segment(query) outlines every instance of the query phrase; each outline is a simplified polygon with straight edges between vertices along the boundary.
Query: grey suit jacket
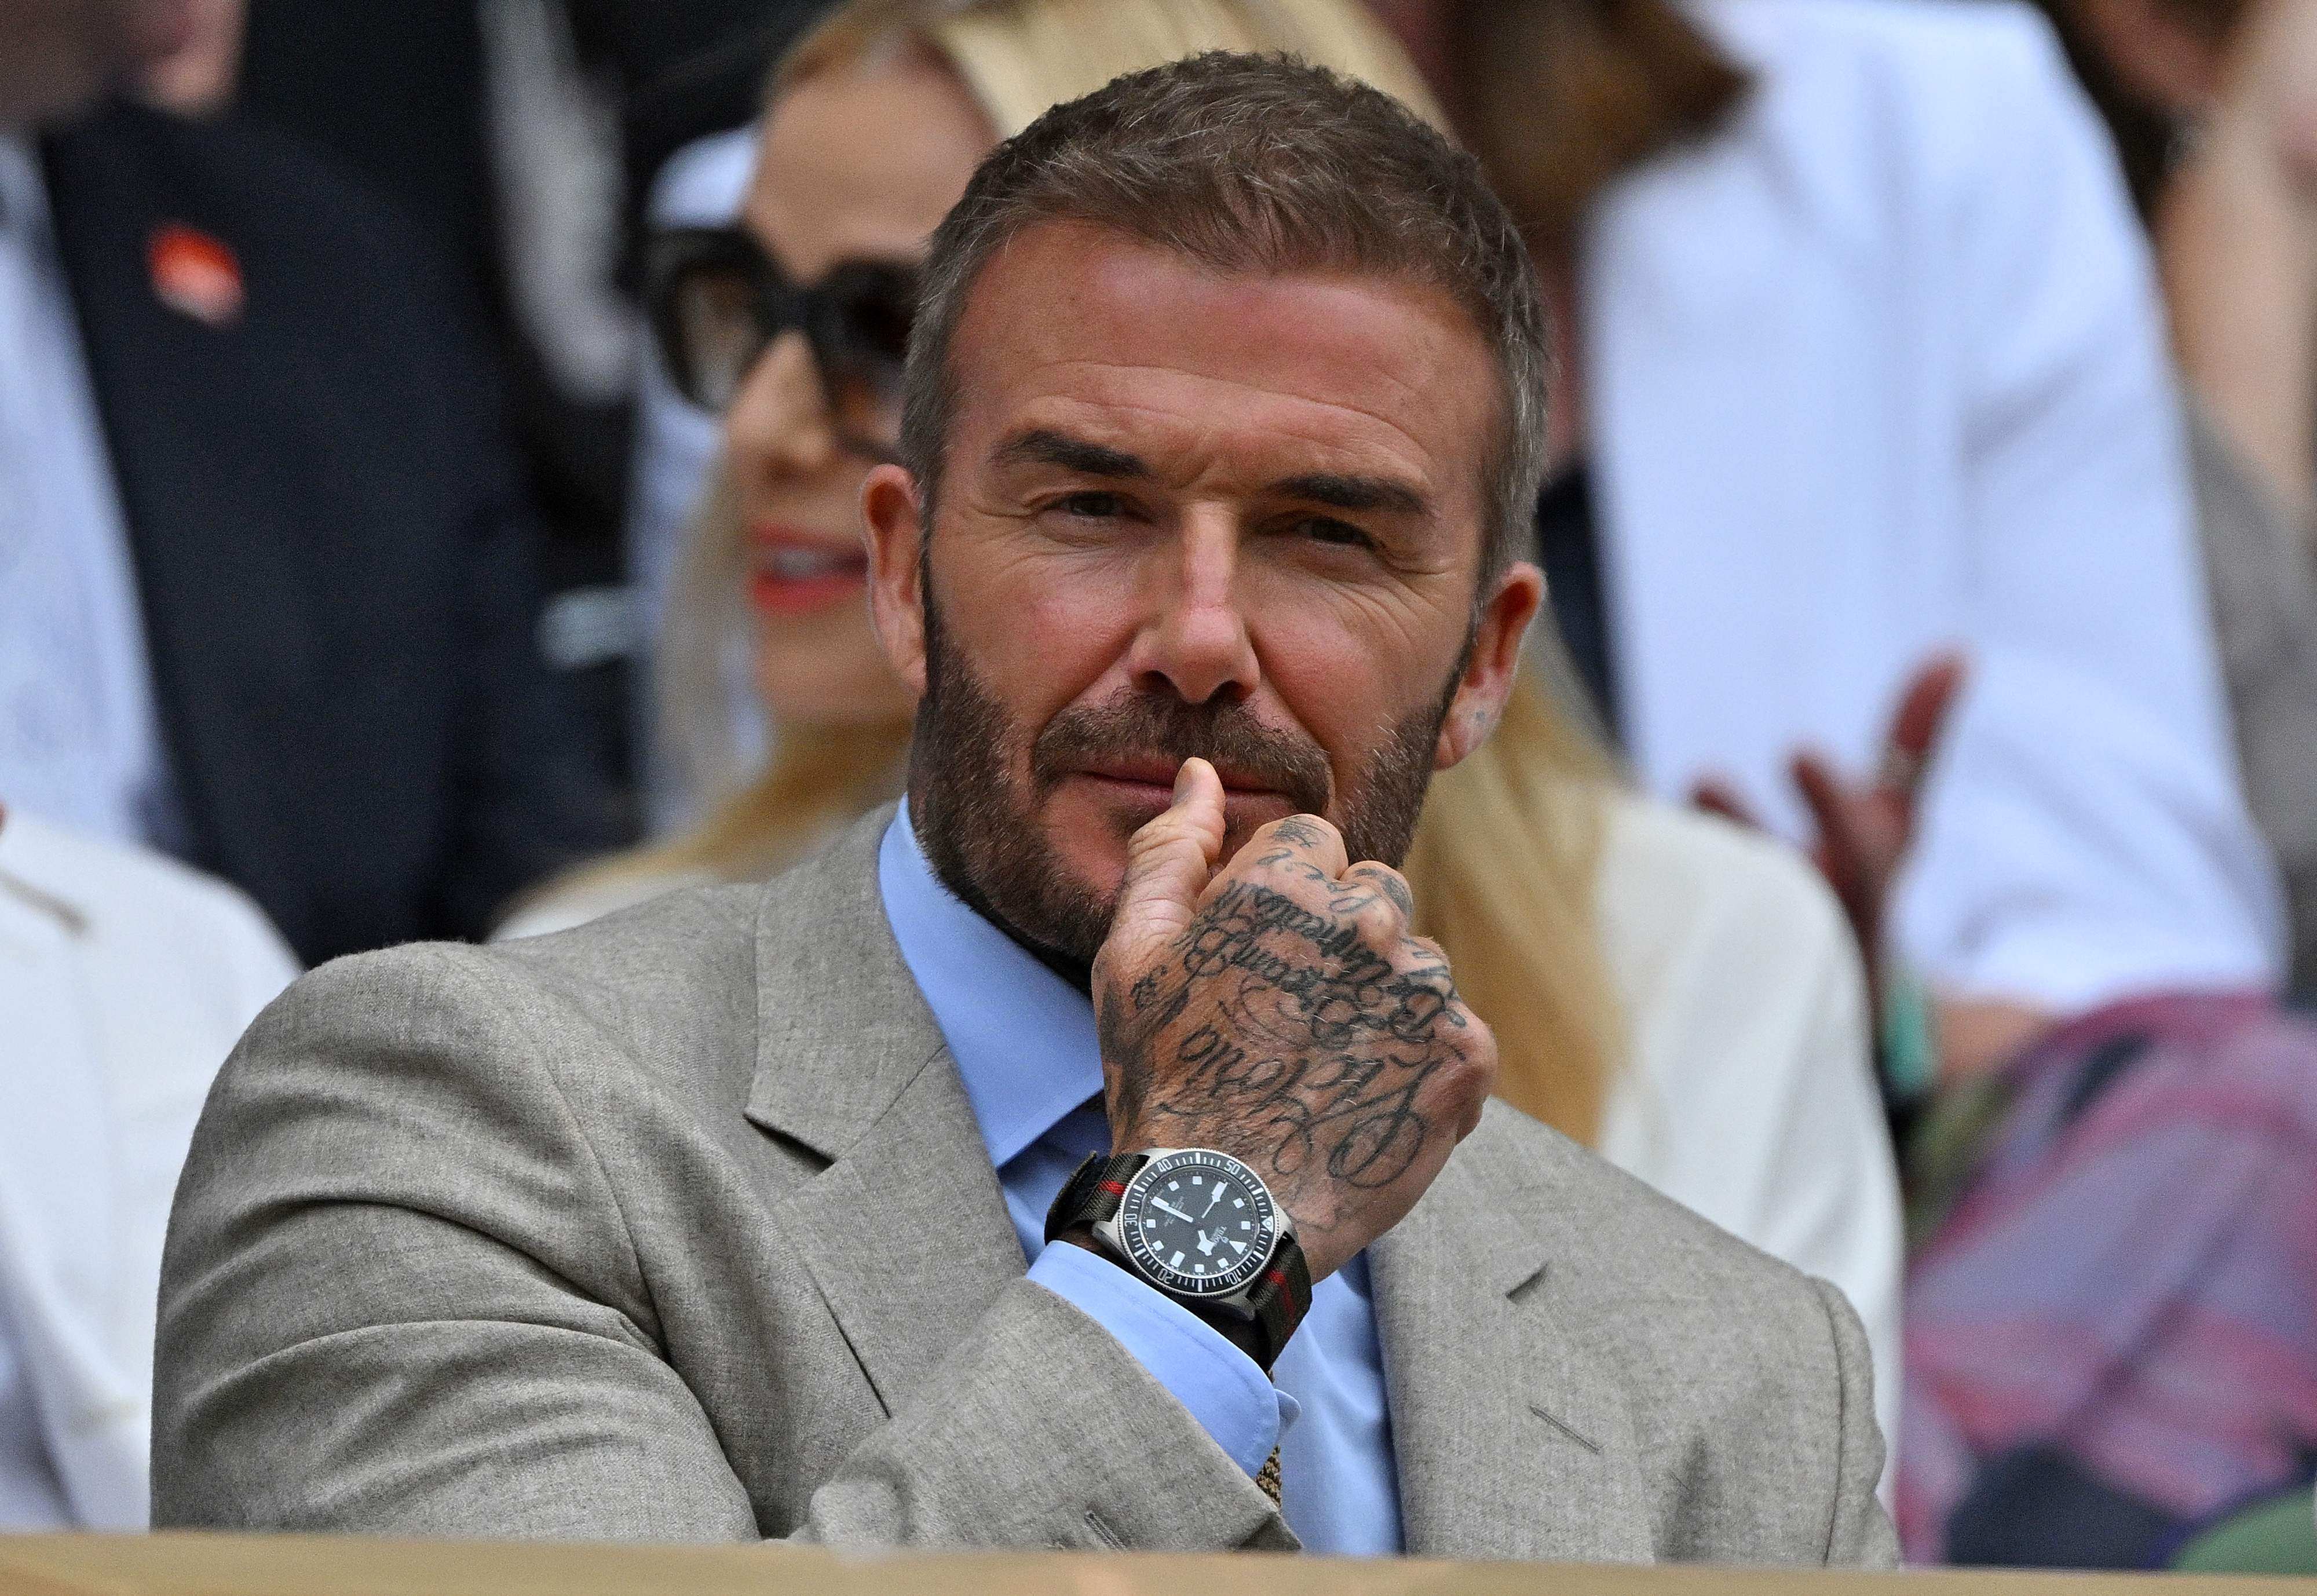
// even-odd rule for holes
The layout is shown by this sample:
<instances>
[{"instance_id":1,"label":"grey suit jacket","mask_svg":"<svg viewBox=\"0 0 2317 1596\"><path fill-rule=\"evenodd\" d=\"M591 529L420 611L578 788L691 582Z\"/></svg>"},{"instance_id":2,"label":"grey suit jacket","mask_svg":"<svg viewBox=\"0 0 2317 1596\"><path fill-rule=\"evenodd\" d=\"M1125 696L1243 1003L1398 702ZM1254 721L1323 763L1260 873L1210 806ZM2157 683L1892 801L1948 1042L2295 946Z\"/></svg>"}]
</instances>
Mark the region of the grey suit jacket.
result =
<instances>
[{"instance_id":1,"label":"grey suit jacket","mask_svg":"<svg viewBox=\"0 0 2317 1596\"><path fill-rule=\"evenodd\" d=\"M154 1429L155 1523L386 1534L715 1540L768 1537L861 1545L1292 1549L1295 1542L1266 1497L1167 1392L1094 1321L1032 1283L954 1064L892 941L875 880L882 813L772 885L684 892L576 932L492 947L416 945L337 962L305 978L256 1023L226 1067L205 1112L179 1193L162 1284ZM1371 1253L1409 1550L1439 1556L1802 1563L1889 1561L1894 1541L1874 1493L1883 1458L1861 1329L1838 1293L1749 1249L1516 1112L1494 1106L1411 1215Z\"/></svg>"}]
</instances>

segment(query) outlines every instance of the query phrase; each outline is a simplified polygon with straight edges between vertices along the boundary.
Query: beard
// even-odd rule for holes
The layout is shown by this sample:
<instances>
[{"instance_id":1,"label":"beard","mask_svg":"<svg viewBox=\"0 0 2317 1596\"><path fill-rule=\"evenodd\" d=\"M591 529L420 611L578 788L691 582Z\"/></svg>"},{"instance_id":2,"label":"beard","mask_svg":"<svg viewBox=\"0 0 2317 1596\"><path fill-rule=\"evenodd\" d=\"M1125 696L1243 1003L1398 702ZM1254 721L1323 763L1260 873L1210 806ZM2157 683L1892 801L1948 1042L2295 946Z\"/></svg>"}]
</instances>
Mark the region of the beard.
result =
<instances>
[{"instance_id":1,"label":"beard","mask_svg":"<svg viewBox=\"0 0 2317 1596\"><path fill-rule=\"evenodd\" d=\"M945 638L928 572L925 587L926 686L917 713L908 777L909 803L916 833L934 870L949 889L1034 955L1083 988L1115 914L1116 891L1100 892L1069 874L1039 821L1047 797L1071 773L1104 760L1159 755L1175 763L1197 756L1285 795L1297 811L1328 817L1341 831L1349 860L1400 865L1412 841L1432 774L1435 749L1474 646L1470 633L1442 693L1392 726L1382 745L1338 795L1326 754L1310 738L1266 725L1239 704L1215 700L1195 705L1170 694L1125 688L1104 704L1067 708L1034 734L1016 723ZM1247 838L1226 835L1225 859Z\"/></svg>"}]
</instances>

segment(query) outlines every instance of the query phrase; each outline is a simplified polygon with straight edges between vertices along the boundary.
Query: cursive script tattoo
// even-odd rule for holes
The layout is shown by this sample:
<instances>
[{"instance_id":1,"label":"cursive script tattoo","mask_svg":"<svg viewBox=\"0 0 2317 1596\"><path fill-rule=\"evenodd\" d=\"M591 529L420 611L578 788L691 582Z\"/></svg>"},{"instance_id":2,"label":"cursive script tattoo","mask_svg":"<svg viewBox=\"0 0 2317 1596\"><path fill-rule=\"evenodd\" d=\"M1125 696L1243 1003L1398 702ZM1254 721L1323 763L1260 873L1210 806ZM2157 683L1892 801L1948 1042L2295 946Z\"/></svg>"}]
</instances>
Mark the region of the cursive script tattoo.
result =
<instances>
[{"instance_id":1,"label":"cursive script tattoo","mask_svg":"<svg viewBox=\"0 0 2317 1596\"><path fill-rule=\"evenodd\" d=\"M1166 1120L1227 1123L1263 1142L1275 1174L1289 1178L1315 1168L1353 1188L1382 1188L1400 1179L1418 1158L1436 1129L1421 1106L1426 1083L1455 1056L1451 1037L1466 1027L1448 968L1434 948L1400 935L1393 958L1372 945L1374 930L1356 917L1381 899L1398 906L1396 874L1371 872L1337 883L1288 850L1262 861L1327 891L1316 908L1258 882L1232 882L1203 907L1161 962L1103 1006L1103 1030L1116 1065L1114 1118L1139 1125ZM1185 1019L1194 989L1202 994L1199 1016Z\"/></svg>"}]
</instances>

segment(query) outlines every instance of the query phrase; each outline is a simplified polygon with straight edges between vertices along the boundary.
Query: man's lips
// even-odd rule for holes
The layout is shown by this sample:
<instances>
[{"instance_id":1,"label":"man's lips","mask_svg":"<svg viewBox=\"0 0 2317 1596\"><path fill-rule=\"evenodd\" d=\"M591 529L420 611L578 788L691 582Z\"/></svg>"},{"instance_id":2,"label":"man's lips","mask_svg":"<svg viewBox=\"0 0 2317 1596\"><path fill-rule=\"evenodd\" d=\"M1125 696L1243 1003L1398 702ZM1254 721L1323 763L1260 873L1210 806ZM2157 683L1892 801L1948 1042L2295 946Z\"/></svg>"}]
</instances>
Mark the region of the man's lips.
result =
<instances>
[{"instance_id":1,"label":"man's lips","mask_svg":"<svg viewBox=\"0 0 2317 1596\"><path fill-rule=\"evenodd\" d=\"M1070 773L1088 781L1139 791L1154 790L1170 799L1180 763L1162 759L1123 761L1083 768ZM1288 795L1275 785L1226 770L1218 769L1227 802L1232 800L1275 800L1289 802Z\"/></svg>"}]
</instances>

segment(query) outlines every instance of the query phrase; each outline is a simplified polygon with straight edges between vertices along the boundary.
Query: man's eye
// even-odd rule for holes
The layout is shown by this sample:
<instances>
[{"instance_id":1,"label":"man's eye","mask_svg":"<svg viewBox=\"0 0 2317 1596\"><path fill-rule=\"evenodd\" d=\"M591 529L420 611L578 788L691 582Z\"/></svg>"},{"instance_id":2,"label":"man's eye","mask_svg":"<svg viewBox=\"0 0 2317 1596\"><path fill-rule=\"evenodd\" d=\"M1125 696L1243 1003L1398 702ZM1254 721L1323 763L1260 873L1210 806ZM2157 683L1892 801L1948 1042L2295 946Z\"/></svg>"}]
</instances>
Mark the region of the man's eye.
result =
<instances>
[{"instance_id":1,"label":"man's eye","mask_svg":"<svg viewBox=\"0 0 2317 1596\"><path fill-rule=\"evenodd\" d=\"M1331 517L1313 516L1298 521L1292 528L1297 534L1322 543L1352 548L1373 548L1376 541L1362 528Z\"/></svg>"},{"instance_id":2,"label":"man's eye","mask_svg":"<svg viewBox=\"0 0 2317 1596\"><path fill-rule=\"evenodd\" d=\"M1115 519L1124 513L1124 503L1117 494L1090 491L1069 495L1057 501L1054 507L1065 515L1085 519Z\"/></svg>"}]
</instances>

